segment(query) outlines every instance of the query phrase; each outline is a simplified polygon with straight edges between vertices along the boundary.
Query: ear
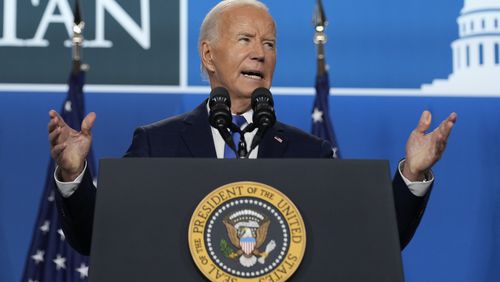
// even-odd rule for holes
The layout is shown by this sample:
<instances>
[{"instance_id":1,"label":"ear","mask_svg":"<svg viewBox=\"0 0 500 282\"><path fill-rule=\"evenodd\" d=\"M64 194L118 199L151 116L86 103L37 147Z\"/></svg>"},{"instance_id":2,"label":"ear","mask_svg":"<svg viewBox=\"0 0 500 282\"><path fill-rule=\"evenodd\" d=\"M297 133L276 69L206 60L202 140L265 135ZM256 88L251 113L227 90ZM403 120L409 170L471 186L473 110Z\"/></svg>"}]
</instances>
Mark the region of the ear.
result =
<instances>
[{"instance_id":1,"label":"ear","mask_svg":"<svg viewBox=\"0 0 500 282\"><path fill-rule=\"evenodd\" d=\"M202 63L205 68L210 72L214 72L215 70L213 59L214 54L213 53L213 48L208 41L203 41L201 44L201 55L200 53Z\"/></svg>"}]
</instances>

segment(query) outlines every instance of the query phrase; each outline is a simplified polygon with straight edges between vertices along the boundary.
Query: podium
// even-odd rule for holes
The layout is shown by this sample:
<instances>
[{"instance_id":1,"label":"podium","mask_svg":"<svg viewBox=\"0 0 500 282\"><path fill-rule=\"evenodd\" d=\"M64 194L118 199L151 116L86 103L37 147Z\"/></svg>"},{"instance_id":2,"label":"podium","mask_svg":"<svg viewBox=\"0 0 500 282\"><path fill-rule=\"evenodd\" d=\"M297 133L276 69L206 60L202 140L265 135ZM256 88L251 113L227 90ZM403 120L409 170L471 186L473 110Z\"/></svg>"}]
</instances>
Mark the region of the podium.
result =
<instances>
[{"instance_id":1,"label":"podium","mask_svg":"<svg viewBox=\"0 0 500 282\"><path fill-rule=\"evenodd\" d=\"M377 160L284 159L264 159L246 160L125 158L101 160L95 215L90 266L90 281L206 281L205 277L197 268L191 256L188 243L188 227L194 211L202 199L216 188L233 182L248 181L262 183L276 188L288 197L298 208L305 222L307 237L305 254L298 269L288 281L403 281L401 257L388 162Z\"/></svg>"}]
</instances>

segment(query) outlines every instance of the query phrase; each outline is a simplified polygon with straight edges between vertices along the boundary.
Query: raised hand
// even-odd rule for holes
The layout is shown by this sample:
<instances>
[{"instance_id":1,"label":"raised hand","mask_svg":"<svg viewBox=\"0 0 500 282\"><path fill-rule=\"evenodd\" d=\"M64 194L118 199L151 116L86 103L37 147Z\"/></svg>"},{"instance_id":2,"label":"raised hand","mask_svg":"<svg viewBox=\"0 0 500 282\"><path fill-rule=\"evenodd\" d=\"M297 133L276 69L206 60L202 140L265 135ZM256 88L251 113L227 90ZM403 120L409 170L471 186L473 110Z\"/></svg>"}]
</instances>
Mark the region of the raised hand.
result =
<instances>
[{"instance_id":1,"label":"raised hand","mask_svg":"<svg viewBox=\"0 0 500 282\"><path fill-rule=\"evenodd\" d=\"M417 126L412 132L406 144L406 159L402 173L407 178L411 181L421 181L425 178L425 173L430 170L433 165L440 159L446 147L447 141L453 127L457 119L457 113L451 113L433 132L426 134L426 132L430 126L432 117L430 111L424 111L422 114Z\"/></svg>"},{"instance_id":2,"label":"raised hand","mask_svg":"<svg viewBox=\"0 0 500 282\"><path fill-rule=\"evenodd\" d=\"M96 114L92 112L87 115L82 122L81 127L81 131L79 132L68 126L58 113L52 109L49 113L50 120L48 124L48 137L51 148L51 155L59 167L60 174L59 177L64 181L73 181L83 170L86 158L89 152L92 140L91 129L96 118Z\"/></svg>"}]
</instances>

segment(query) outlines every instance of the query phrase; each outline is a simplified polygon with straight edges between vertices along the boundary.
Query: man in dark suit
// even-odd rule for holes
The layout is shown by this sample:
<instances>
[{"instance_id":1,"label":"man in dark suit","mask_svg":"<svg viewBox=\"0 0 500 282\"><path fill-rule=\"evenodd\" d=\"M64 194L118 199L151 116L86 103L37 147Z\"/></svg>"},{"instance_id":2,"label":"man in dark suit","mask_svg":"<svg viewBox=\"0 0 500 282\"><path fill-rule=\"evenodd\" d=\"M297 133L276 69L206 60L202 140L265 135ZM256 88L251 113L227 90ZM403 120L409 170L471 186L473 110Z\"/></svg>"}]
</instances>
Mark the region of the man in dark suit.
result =
<instances>
[{"instance_id":1,"label":"man in dark suit","mask_svg":"<svg viewBox=\"0 0 500 282\"><path fill-rule=\"evenodd\" d=\"M276 37L275 24L265 5L257 1L247 0L229 0L218 3L207 15L200 30L199 49L203 70L207 75L212 88L223 87L228 90L231 98L231 110L233 114L243 116L248 124L252 121L250 95L258 86L270 89L276 61ZM58 207L62 216L63 229L70 244L81 253L89 255L96 189L86 167L86 159L91 143L91 129L96 117L95 113L91 113L83 120L80 132L70 129L55 111L50 111L49 136L52 157L56 160L58 167L55 172ZM400 164L393 181L399 232L402 248L408 243L415 231L427 202L433 178L430 169L443 153L447 139L456 120L456 114L452 113L438 128L429 134L424 133L430 127L431 117L429 112L424 112L417 127L411 134L406 146L406 158ZM126 154L127 157L190 157L223 158L227 152L221 134L208 124L208 107L205 101L191 112L139 128L135 131L132 143ZM329 143L293 127L277 122L266 134L258 148L251 153L249 158L332 158L332 151ZM250 132L246 137L249 145L256 132Z\"/></svg>"}]
</instances>

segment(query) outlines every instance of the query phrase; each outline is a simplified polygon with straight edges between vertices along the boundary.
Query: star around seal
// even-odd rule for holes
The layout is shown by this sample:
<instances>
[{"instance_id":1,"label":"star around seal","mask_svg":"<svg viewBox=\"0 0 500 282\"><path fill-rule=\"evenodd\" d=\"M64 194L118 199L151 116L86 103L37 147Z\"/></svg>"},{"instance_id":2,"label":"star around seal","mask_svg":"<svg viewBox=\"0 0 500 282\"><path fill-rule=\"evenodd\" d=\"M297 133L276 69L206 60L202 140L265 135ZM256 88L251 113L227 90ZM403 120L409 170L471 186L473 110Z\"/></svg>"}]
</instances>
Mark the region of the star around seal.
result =
<instances>
[{"instance_id":1,"label":"star around seal","mask_svg":"<svg viewBox=\"0 0 500 282\"><path fill-rule=\"evenodd\" d=\"M235 182L217 188L204 198L195 209L190 222L188 236L189 247L193 260L202 273L212 281L228 281L232 282L247 281L286 281L298 268L305 252L306 240L306 232L303 220L296 206L280 191L270 186L256 182Z\"/></svg>"}]
</instances>

